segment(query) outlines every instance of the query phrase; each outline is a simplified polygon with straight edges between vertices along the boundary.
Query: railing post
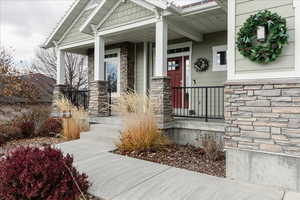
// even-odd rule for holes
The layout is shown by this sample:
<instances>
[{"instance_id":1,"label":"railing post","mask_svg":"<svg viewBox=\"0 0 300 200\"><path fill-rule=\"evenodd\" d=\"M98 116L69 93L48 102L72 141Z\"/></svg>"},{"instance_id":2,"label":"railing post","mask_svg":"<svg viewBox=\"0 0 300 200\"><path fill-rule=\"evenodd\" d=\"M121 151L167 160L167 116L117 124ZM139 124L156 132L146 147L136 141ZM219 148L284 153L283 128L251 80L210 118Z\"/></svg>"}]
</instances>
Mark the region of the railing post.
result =
<instances>
[{"instance_id":1,"label":"railing post","mask_svg":"<svg viewBox=\"0 0 300 200\"><path fill-rule=\"evenodd\" d=\"M108 99L109 97L108 101L108 105L109 103L108 108L109 116L111 116L111 111L112 99L111 95L112 91L111 90L111 85L109 80L108 85Z\"/></svg>"},{"instance_id":2,"label":"railing post","mask_svg":"<svg viewBox=\"0 0 300 200\"><path fill-rule=\"evenodd\" d=\"M207 87L205 88L206 92L205 98L206 104L205 102L206 107L205 110L206 108L205 117L205 121L208 122L208 88Z\"/></svg>"}]
</instances>

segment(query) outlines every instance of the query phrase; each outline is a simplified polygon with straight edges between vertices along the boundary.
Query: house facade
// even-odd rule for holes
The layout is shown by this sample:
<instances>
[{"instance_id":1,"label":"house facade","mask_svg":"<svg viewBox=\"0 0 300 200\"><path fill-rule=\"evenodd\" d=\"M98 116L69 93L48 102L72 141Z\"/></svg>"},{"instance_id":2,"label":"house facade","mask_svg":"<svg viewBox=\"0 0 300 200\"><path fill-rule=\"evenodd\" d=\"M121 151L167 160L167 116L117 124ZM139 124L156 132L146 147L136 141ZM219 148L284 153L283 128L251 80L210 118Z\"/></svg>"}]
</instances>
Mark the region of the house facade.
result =
<instances>
[{"instance_id":1,"label":"house facade","mask_svg":"<svg viewBox=\"0 0 300 200\"><path fill-rule=\"evenodd\" d=\"M194 142L199 139L195 132L202 134L214 132L223 138L227 154L227 177L259 184L274 185L300 191L299 161L300 151L300 58L295 55L300 49L300 0L271 0L267 2L263 0L202 0L180 1L173 3L161 0L77 0L64 17L45 43L44 48L58 48L57 75L57 97L64 88L64 52L72 52L88 56L90 98L89 99L89 111L92 116L103 117L109 114L108 104L110 91L113 98L117 97L128 91L132 91L150 96L155 107L155 112L161 129L171 130L180 142L192 137ZM271 11L285 21L289 42L271 47L283 49L275 52L280 55L270 62L262 64L243 56L237 46L240 31L249 17L265 10ZM255 35L255 39L267 37L265 25L262 29L257 28L250 32ZM206 119L198 125L195 120L188 122L181 118L194 119Z\"/></svg>"}]
</instances>

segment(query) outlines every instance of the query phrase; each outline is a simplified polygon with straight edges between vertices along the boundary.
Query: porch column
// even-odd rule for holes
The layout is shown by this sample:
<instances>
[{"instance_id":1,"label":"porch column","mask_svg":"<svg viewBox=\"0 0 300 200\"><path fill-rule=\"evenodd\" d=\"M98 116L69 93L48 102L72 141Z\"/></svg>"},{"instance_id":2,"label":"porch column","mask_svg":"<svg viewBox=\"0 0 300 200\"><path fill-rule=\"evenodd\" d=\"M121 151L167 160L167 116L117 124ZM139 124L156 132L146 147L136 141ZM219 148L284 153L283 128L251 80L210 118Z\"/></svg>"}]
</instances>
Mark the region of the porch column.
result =
<instances>
[{"instance_id":1,"label":"porch column","mask_svg":"<svg viewBox=\"0 0 300 200\"><path fill-rule=\"evenodd\" d=\"M154 110L159 127L163 129L168 128L169 124L173 121L172 112L171 92L172 90L170 84L170 79L167 75L167 55L168 33L168 29L167 20L165 17L161 17L161 18L156 24L156 60L154 68L154 76L152 80L150 91L150 97Z\"/></svg>"},{"instance_id":2,"label":"porch column","mask_svg":"<svg viewBox=\"0 0 300 200\"><path fill-rule=\"evenodd\" d=\"M162 17L156 24L156 47L155 52L156 50L156 56L155 60L156 60L154 68L154 76L158 77L167 76L167 56L168 36L168 26L167 21L165 17Z\"/></svg>"},{"instance_id":3,"label":"porch column","mask_svg":"<svg viewBox=\"0 0 300 200\"><path fill-rule=\"evenodd\" d=\"M52 105L52 114L53 116L57 116L59 115L59 111L56 102L58 99L62 98L67 87L66 85L65 76L65 51L60 50L57 46L56 49L56 54L57 58L56 65L57 70L56 81L56 85L53 92Z\"/></svg>"},{"instance_id":4,"label":"porch column","mask_svg":"<svg viewBox=\"0 0 300 200\"><path fill-rule=\"evenodd\" d=\"M104 65L105 53L105 43L104 39L100 36L96 36L95 40L94 57L94 77L95 75L94 80L97 81L101 80L104 81L105 79L105 73L104 75L105 69Z\"/></svg>"},{"instance_id":5,"label":"porch column","mask_svg":"<svg viewBox=\"0 0 300 200\"><path fill-rule=\"evenodd\" d=\"M96 36L95 38L94 55L94 80L90 84L89 111L90 115L95 117L100 116L108 116L109 114L109 107L108 103L109 99L108 92L108 83L105 79L105 66L104 62L105 56L105 40L100 36Z\"/></svg>"},{"instance_id":6,"label":"porch column","mask_svg":"<svg viewBox=\"0 0 300 200\"><path fill-rule=\"evenodd\" d=\"M57 85L64 85L65 83L65 51L63 51L59 49L57 49Z\"/></svg>"}]
</instances>

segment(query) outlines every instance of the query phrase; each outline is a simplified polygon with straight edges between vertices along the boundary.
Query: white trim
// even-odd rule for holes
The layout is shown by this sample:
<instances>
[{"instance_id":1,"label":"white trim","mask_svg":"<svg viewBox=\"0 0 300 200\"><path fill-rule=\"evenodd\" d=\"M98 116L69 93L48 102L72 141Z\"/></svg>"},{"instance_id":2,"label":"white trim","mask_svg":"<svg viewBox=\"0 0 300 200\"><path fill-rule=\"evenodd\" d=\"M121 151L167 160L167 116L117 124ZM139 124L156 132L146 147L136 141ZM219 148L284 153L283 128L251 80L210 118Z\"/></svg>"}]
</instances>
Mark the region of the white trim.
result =
<instances>
[{"instance_id":1,"label":"white trim","mask_svg":"<svg viewBox=\"0 0 300 200\"><path fill-rule=\"evenodd\" d=\"M300 51L300 15L299 17L300 9L300 0L294 0L293 5L295 8L295 44L295 68L291 70L282 71L274 72L257 72L237 73L236 70L235 49L236 51L235 40L235 36L236 38L235 31L235 6L236 8L235 0L230 0L228 3L228 31L228 46L228 80L240 80L242 79L247 80L254 79L289 78L300 78L300 57L296 55L296 53Z\"/></svg>"},{"instance_id":2,"label":"white trim","mask_svg":"<svg viewBox=\"0 0 300 200\"><path fill-rule=\"evenodd\" d=\"M170 45L168 45L168 50L172 49L181 48L187 47L191 47L193 42L191 41L188 42L178 43Z\"/></svg>"},{"instance_id":3,"label":"white trim","mask_svg":"<svg viewBox=\"0 0 300 200\"><path fill-rule=\"evenodd\" d=\"M154 12L156 8L157 7L153 6L153 4L149 4L148 2L137 0L129 0L132 2L136 4L145 8Z\"/></svg>"},{"instance_id":4,"label":"white trim","mask_svg":"<svg viewBox=\"0 0 300 200\"><path fill-rule=\"evenodd\" d=\"M137 90L137 43L134 43L134 62L135 60L134 65L134 88L136 92Z\"/></svg>"},{"instance_id":5,"label":"white trim","mask_svg":"<svg viewBox=\"0 0 300 200\"><path fill-rule=\"evenodd\" d=\"M168 39L168 26L166 17L161 17L156 23L156 30L155 28L156 35L155 40L156 38L156 47L155 52L156 50L155 56L156 54L155 69L155 77L160 77L167 76L167 59Z\"/></svg>"},{"instance_id":6,"label":"white trim","mask_svg":"<svg viewBox=\"0 0 300 200\"><path fill-rule=\"evenodd\" d=\"M227 13L227 4L223 1L225 0L215 0L218 5Z\"/></svg>"},{"instance_id":7,"label":"white trim","mask_svg":"<svg viewBox=\"0 0 300 200\"><path fill-rule=\"evenodd\" d=\"M74 2L74 3L70 9L68 10L66 14L59 23L58 25L47 40L46 41L45 46L48 46L53 38L57 33L58 31L65 22L69 16L70 16L74 9L78 6L83 2L84 5L82 6L86 6L88 2L88 0L77 0L77 2Z\"/></svg>"},{"instance_id":8,"label":"white trim","mask_svg":"<svg viewBox=\"0 0 300 200\"><path fill-rule=\"evenodd\" d=\"M230 0L228 3L228 29L227 27L228 32L227 57L227 80L234 80L235 78L235 50L236 46L235 44L236 30L235 26L236 22L236 0Z\"/></svg>"},{"instance_id":9,"label":"white trim","mask_svg":"<svg viewBox=\"0 0 300 200\"><path fill-rule=\"evenodd\" d=\"M143 21L149 20L150 19L154 19L154 17L152 16L148 16L146 17L140 18L127 22L123 23L110 26L105 28L101 28L100 32L101 31L104 31L113 29L127 25L133 24L136 23Z\"/></svg>"},{"instance_id":10,"label":"white trim","mask_svg":"<svg viewBox=\"0 0 300 200\"><path fill-rule=\"evenodd\" d=\"M164 10L168 8L168 6L169 6L167 2L159 0L144 0L144 1L153 5L156 7L160 8Z\"/></svg>"},{"instance_id":11,"label":"white trim","mask_svg":"<svg viewBox=\"0 0 300 200\"><path fill-rule=\"evenodd\" d=\"M103 24L112 14L118 7L123 1L124 0L119 0L104 17L97 26L97 29L99 29Z\"/></svg>"},{"instance_id":12,"label":"white trim","mask_svg":"<svg viewBox=\"0 0 300 200\"><path fill-rule=\"evenodd\" d=\"M84 41L71 44L62 46L59 47L60 50L63 50L77 47L91 44L94 44L95 41L93 40L87 40L89 41Z\"/></svg>"},{"instance_id":13,"label":"white trim","mask_svg":"<svg viewBox=\"0 0 300 200\"><path fill-rule=\"evenodd\" d=\"M111 29L98 32L98 35L106 36L112 34L117 33L128 30L144 26L153 24L157 22L157 19L153 18L150 19L134 23L130 23L126 25L121 26Z\"/></svg>"},{"instance_id":14,"label":"white trim","mask_svg":"<svg viewBox=\"0 0 300 200\"><path fill-rule=\"evenodd\" d=\"M143 47L143 53L144 53L143 57L144 61L143 65L144 71L143 77L144 81L144 85L143 90L144 88L144 93L146 96L148 88L147 87L148 83L147 85L148 79L148 42L144 42Z\"/></svg>"},{"instance_id":15,"label":"white trim","mask_svg":"<svg viewBox=\"0 0 300 200\"><path fill-rule=\"evenodd\" d=\"M211 1L213 2L206 3L199 5L186 8L185 7L182 11L182 15L185 16L197 14L208 11L213 9L217 9L221 8L215 1ZM229 2L232 1L236 1L234 0L228 0Z\"/></svg>"},{"instance_id":16,"label":"white trim","mask_svg":"<svg viewBox=\"0 0 300 200\"><path fill-rule=\"evenodd\" d=\"M91 3L89 4L91 5L87 4L84 10L86 11L94 8L98 6L98 2L97 4L96 0L93 1L95 2ZM94 0L90 0L88 1L92 1Z\"/></svg>"},{"instance_id":17,"label":"white trim","mask_svg":"<svg viewBox=\"0 0 300 200\"><path fill-rule=\"evenodd\" d=\"M185 78L183 73L183 75L186 85L184 86L188 87L192 86L192 58L193 42L191 41L189 42L179 43L170 45L168 46L168 50L172 49L188 47L190 48L190 51L188 52L184 52L173 54L168 54L168 58L181 57L183 57L182 62L183 66L185 66L184 59L185 56L189 56L190 65L189 70L185 69ZM189 75L189 78L187 78L187 75Z\"/></svg>"},{"instance_id":18,"label":"white trim","mask_svg":"<svg viewBox=\"0 0 300 200\"><path fill-rule=\"evenodd\" d=\"M106 58L104 59L104 63L108 61L116 61L118 65L118 70L117 68L118 72L116 73L118 73L117 82L117 91L116 93L112 93L112 97L116 97L120 96L121 82L120 83L121 79L121 59L120 61L121 57L120 58L121 54L121 49L119 48L115 48L117 49L113 49L105 51L105 55L117 53L118 54L117 58ZM106 74L104 76L106 81ZM107 72L106 70L108 69L106 69L105 72Z\"/></svg>"},{"instance_id":19,"label":"white trim","mask_svg":"<svg viewBox=\"0 0 300 200\"><path fill-rule=\"evenodd\" d=\"M213 62L212 71L215 72L223 71L227 71L227 63L226 65L222 65L218 64L217 59L218 59L217 57L217 53L220 51L225 51L227 52L227 45L221 45L217 46L213 46L212 48ZM227 55L227 53L225 54Z\"/></svg>"},{"instance_id":20,"label":"white trim","mask_svg":"<svg viewBox=\"0 0 300 200\"><path fill-rule=\"evenodd\" d=\"M295 59L295 67L296 73L298 76L299 78L300 74L300 56L296 56L300 51L300 0L294 0L293 3L293 5L295 9L295 55L294 53Z\"/></svg>"},{"instance_id":21,"label":"white trim","mask_svg":"<svg viewBox=\"0 0 300 200\"><path fill-rule=\"evenodd\" d=\"M105 66L104 62L105 54L105 42L104 38L100 36L96 36L95 38L94 55L94 80L96 81L101 80L105 80Z\"/></svg>"},{"instance_id":22,"label":"white trim","mask_svg":"<svg viewBox=\"0 0 300 200\"><path fill-rule=\"evenodd\" d=\"M62 44L60 43L63 42L63 41L68 34L76 23L77 23L82 16L86 11L87 10L82 10L78 16L69 27L64 33L63 35L58 42L58 44Z\"/></svg>"},{"instance_id":23,"label":"white trim","mask_svg":"<svg viewBox=\"0 0 300 200\"><path fill-rule=\"evenodd\" d=\"M173 21L168 20L169 29L170 29L179 34L195 41L199 42L203 41L203 34L195 30L191 27L187 26L182 23L178 23Z\"/></svg>"},{"instance_id":24,"label":"white trim","mask_svg":"<svg viewBox=\"0 0 300 200\"><path fill-rule=\"evenodd\" d=\"M97 7L91 14L85 22L80 28L79 31L84 33L88 33L86 32L85 31L86 27L90 24L91 21L95 16L98 12L103 6L106 2L108 0L102 0L102 1Z\"/></svg>"}]
</instances>

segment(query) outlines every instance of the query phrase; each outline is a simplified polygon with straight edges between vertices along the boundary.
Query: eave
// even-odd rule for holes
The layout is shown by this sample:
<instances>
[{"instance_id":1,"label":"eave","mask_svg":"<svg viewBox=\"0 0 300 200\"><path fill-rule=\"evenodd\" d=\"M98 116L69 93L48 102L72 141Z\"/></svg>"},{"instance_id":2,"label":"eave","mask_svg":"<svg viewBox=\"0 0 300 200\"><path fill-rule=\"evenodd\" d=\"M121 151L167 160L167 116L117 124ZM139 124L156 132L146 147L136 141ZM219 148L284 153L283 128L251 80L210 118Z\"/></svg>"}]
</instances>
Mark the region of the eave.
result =
<instances>
[{"instance_id":1,"label":"eave","mask_svg":"<svg viewBox=\"0 0 300 200\"><path fill-rule=\"evenodd\" d=\"M62 18L57 26L46 41L42 47L47 49L55 46L54 43L57 42L64 33L72 23L77 17L79 13L83 10L89 1L90 0L76 0L67 12L63 18Z\"/></svg>"}]
</instances>

